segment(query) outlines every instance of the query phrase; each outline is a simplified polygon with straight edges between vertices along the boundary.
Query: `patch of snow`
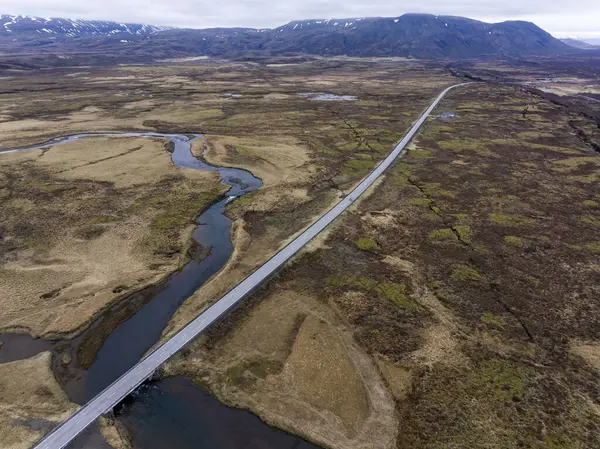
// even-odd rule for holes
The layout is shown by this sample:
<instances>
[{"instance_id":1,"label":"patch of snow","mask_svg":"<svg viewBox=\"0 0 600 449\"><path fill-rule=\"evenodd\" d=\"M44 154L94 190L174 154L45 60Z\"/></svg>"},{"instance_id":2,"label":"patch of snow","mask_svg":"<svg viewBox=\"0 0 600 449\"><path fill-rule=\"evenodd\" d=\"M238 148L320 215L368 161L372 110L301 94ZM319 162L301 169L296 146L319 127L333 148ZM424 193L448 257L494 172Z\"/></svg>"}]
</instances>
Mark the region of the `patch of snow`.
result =
<instances>
[{"instance_id":1,"label":"patch of snow","mask_svg":"<svg viewBox=\"0 0 600 449\"><path fill-rule=\"evenodd\" d=\"M448 25L449 24L445 23L445 26L448 27Z\"/></svg>"},{"instance_id":2,"label":"patch of snow","mask_svg":"<svg viewBox=\"0 0 600 449\"><path fill-rule=\"evenodd\" d=\"M127 40L120 40L121 43L129 43L129 41Z\"/></svg>"},{"instance_id":3,"label":"patch of snow","mask_svg":"<svg viewBox=\"0 0 600 449\"><path fill-rule=\"evenodd\" d=\"M298 24L295 24L293 28L294 31L298 26Z\"/></svg>"},{"instance_id":4,"label":"patch of snow","mask_svg":"<svg viewBox=\"0 0 600 449\"><path fill-rule=\"evenodd\" d=\"M336 22L335 21L334 26L337 26L338 24L338 22Z\"/></svg>"},{"instance_id":5,"label":"patch of snow","mask_svg":"<svg viewBox=\"0 0 600 449\"><path fill-rule=\"evenodd\" d=\"M394 19L394 23L398 23L399 21L399 19Z\"/></svg>"}]
</instances>

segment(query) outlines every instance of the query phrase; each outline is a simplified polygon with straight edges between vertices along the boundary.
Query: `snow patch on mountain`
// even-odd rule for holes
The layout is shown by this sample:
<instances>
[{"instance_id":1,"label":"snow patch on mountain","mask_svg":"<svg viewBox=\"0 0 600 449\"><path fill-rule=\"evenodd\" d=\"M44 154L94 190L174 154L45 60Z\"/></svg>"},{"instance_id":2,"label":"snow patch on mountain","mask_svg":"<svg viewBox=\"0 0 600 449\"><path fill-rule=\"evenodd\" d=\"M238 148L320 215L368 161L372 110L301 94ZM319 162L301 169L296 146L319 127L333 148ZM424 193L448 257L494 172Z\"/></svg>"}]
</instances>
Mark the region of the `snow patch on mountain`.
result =
<instances>
[{"instance_id":1,"label":"snow patch on mountain","mask_svg":"<svg viewBox=\"0 0 600 449\"><path fill-rule=\"evenodd\" d=\"M0 15L0 34L9 33L28 33L64 35L70 37L77 37L89 35L105 35L107 36L120 34L137 35L150 35L172 28L143 24L131 24L106 21L93 21L74 19L68 19L45 17L46 18L17 15Z\"/></svg>"}]
</instances>

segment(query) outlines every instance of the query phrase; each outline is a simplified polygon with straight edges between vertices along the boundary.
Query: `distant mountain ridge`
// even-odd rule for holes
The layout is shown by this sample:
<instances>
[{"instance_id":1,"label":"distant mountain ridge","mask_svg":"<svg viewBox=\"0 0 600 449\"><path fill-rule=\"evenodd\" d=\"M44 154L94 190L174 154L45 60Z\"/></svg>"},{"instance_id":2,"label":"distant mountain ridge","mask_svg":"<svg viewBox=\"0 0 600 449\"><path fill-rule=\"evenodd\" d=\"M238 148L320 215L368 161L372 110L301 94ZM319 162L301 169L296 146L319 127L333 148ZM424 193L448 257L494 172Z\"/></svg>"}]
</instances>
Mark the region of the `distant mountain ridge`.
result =
<instances>
[{"instance_id":1,"label":"distant mountain ridge","mask_svg":"<svg viewBox=\"0 0 600 449\"><path fill-rule=\"evenodd\" d=\"M52 35L64 35L70 37L93 35L101 36L119 34L142 35L155 33L170 28L141 24L131 24L106 21L100 21L78 20L59 18L45 18L19 15L15 16L11 15L0 15L0 34L15 34L32 33Z\"/></svg>"},{"instance_id":2,"label":"distant mountain ridge","mask_svg":"<svg viewBox=\"0 0 600 449\"><path fill-rule=\"evenodd\" d=\"M571 38L562 38L561 41L566 44L572 47L581 49L585 50L589 50L600 49L600 45L597 45L591 44L582 40Z\"/></svg>"},{"instance_id":3,"label":"distant mountain ridge","mask_svg":"<svg viewBox=\"0 0 600 449\"><path fill-rule=\"evenodd\" d=\"M267 46L278 51L296 51L320 54L346 54L350 56L400 56L422 58L462 58L496 56L515 56L531 54L551 54L570 51L568 47L534 24L527 22L511 21L492 24L462 17L421 14L405 14L395 18L379 18L337 19L313 21L295 21L273 30L273 41Z\"/></svg>"},{"instance_id":4,"label":"distant mountain ridge","mask_svg":"<svg viewBox=\"0 0 600 449\"><path fill-rule=\"evenodd\" d=\"M489 58L537 55L553 55L578 51L530 22L512 21L492 24L461 17L420 14L406 14L392 18L370 18L298 20L273 29L234 28L184 29L101 21L91 21L2 15L0 22L0 51L35 51L58 52L94 51L113 54L150 55L154 58L204 55L232 58L271 56L319 55L324 56L387 57L393 56L428 59Z\"/></svg>"}]
</instances>

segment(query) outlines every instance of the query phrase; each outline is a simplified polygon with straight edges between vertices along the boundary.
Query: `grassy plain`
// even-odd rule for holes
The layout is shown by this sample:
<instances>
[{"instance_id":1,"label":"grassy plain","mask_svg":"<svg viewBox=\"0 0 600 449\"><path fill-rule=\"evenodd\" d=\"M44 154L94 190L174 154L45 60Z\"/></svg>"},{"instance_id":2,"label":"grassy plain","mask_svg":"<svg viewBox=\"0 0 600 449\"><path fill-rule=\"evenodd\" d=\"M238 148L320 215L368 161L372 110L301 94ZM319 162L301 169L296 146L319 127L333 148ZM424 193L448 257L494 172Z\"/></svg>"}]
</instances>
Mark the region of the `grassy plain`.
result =
<instances>
[{"instance_id":1,"label":"grassy plain","mask_svg":"<svg viewBox=\"0 0 600 449\"><path fill-rule=\"evenodd\" d=\"M209 162L246 167L262 179L266 185L257 192L232 204L227 213L235 220L234 228L235 252L226 268L182 306L171 323L167 334L182 326L234 283L240 280L325 210L387 154L440 89L452 83L452 79L439 69L428 69L415 62L388 62L375 65L371 62L338 63L321 61L316 63L261 67L261 78L248 79L247 73L222 71L210 83L228 95L222 109L225 116L206 125L206 138L194 148L197 155L203 154ZM304 94L322 91L339 95L355 95L358 101L314 101ZM419 82L423 85L421 90L412 89ZM247 71L258 70L255 66L249 66Z\"/></svg>"},{"instance_id":2,"label":"grassy plain","mask_svg":"<svg viewBox=\"0 0 600 449\"><path fill-rule=\"evenodd\" d=\"M394 166L372 194L280 273L226 321L168 365L165 373L185 373L231 404L251 409L265 419L329 447L467 448L472 447L576 448L600 446L598 391L600 353L598 235L599 202L598 155L589 136L575 131L596 128L591 120L518 87L480 84L452 92L438 110L456 111L456 121L429 120L406 158ZM341 395L331 395L331 385L337 385Z\"/></svg>"},{"instance_id":3,"label":"grassy plain","mask_svg":"<svg viewBox=\"0 0 600 449\"><path fill-rule=\"evenodd\" d=\"M44 352L32 358L4 364L0 364L0 421L0 446L4 448L24 449L30 447L46 432L59 422L64 419L76 409L75 405L70 403L67 397L54 378L51 367L52 353Z\"/></svg>"},{"instance_id":4,"label":"grassy plain","mask_svg":"<svg viewBox=\"0 0 600 449\"><path fill-rule=\"evenodd\" d=\"M78 330L117 298L157 281L180 266L189 245L190 225L195 214L216 198L223 190L214 174L179 169L172 164L164 142L157 140L108 137L83 139L46 150L38 150L0 155L3 203L0 285L1 306L4 311L0 328L6 331L24 331L38 337L72 333Z\"/></svg>"},{"instance_id":5,"label":"grassy plain","mask_svg":"<svg viewBox=\"0 0 600 449\"><path fill-rule=\"evenodd\" d=\"M600 416L597 392L600 346L598 331L599 240L598 127L590 119L519 87L472 86L452 93L439 109L457 112L456 121L430 120L408 154L364 200L230 317L167 365L163 374L186 374L227 403L252 410L268 422L332 448L594 447L600 444L597 427ZM233 220L234 254L225 268L182 306L164 334L171 334L255 268L363 177L391 148L438 92L454 81L442 68L413 61L318 60L308 63L267 65L202 61L172 61L156 65L40 70L36 74L7 71L0 97L0 134L3 148L40 142L71 133L102 131L202 132L207 135L193 146L194 153L212 163L246 168L264 180L264 188L232 203L226 212ZM44 151L0 155L3 208L0 251L4 310L0 328L46 336L74 332L110 303L174 270L185 258L193 216L223 192L213 176L173 168L161 141L93 138ZM541 69L474 65L473 73L524 81L548 75ZM357 101L313 102L311 92L357 96ZM16 394L14 365L5 364L7 389ZM28 414L28 403L10 399L11 413ZM39 436L35 426L25 422L17 431ZM5 421L1 430L12 439L14 421ZM114 427L104 426L111 439L119 439ZM42 386L47 379L31 380Z\"/></svg>"},{"instance_id":6,"label":"grassy plain","mask_svg":"<svg viewBox=\"0 0 600 449\"><path fill-rule=\"evenodd\" d=\"M47 69L30 74L7 70L0 102L2 148L31 144L74 133L140 130L206 132L207 158L210 162L245 167L257 173L265 181L265 189L233 205L230 214L237 220L236 229L250 240L269 233L267 248L259 245L265 255L326 207L343 189L353 184L366 170L354 166L355 159L374 161L382 156L438 88L450 80L440 69L430 75L428 89L398 101L403 84L414 85L413 69L422 74L425 69L415 64L383 64L380 71L370 72L368 63L354 63L349 67L323 62L277 67L230 63L200 63L185 65L128 66L106 69ZM72 333L118 297L153 282L180 265L185 256L192 217L223 192L212 175L187 173L172 166L161 143L126 138L90 138L48 150L2 155L2 191L11 212L3 215L2 271L4 298L12 298L0 326L4 331L22 331L45 336ZM321 89L334 93L360 95L358 102L315 102L296 94Z\"/></svg>"},{"instance_id":7,"label":"grassy plain","mask_svg":"<svg viewBox=\"0 0 600 449\"><path fill-rule=\"evenodd\" d=\"M166 132L206 133L194 146L194 153L212 163L247 168L263 180L264 188L231 204L227 212L233 220L234 255L224 270L182 307L166 332L177 329L276 251L283 243L331 205L387 153L439 91L454 81L445 70L412 61L326 61L272 66L253 64L195 61L109 68L71 68L40 70L33 73L7 71L0 100L1 148L37 143L73 133L144 130ZM212 175L185 172L172 166L162 142L127 138L92 138L42 151L2 155L2 194L11 212L2 216L2 287L7 289L5 309L0 329L48 337L78 332L94 315L133 290L137 290L174 270L185 258L192 218L223 191ZM329 308L323 308L324 323L312 315L292 326L292 335L278 351L281 365L287 360L286 350L295 362L270 385L274 392L294 385L289 408L280 408L274 422L305 435L312 427L315 439L332 431L333 441L347 441L349 447L368 443L371 438L392 442L395 425L394 405L374 366ZM246 374L226 356L215 362L215 373ZM310 94L318 92L357 96L357 101L313 101ZM323 365L322 393L310 379L315 364L304 364L308 356ZM343 390L356 399L350 406L337 394L337 386L345 379L352 379ZM304 300L295 298L293 323L304 313ZM276 365L253 363L254 371L266 375ZM278 394L267 395L269 408L277 407ZM282 321L279 336L291 332ZM314 332L325 336L318 343L312 340ZM231 351L240 351L238 339ZM105 426L113 439L115 430ZM316 311L322 306L313 300Z\"/></svg>"}]
</instances>

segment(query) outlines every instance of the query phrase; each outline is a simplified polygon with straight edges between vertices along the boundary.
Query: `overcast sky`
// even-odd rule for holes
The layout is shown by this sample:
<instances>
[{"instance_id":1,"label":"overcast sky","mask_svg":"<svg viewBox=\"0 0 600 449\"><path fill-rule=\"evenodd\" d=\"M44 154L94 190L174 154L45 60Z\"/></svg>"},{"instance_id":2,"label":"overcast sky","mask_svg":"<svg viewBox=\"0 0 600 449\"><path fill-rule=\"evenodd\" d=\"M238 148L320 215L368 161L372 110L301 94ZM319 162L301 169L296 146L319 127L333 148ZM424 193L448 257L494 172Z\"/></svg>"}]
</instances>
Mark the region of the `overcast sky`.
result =
<instances>
[{"instance_id":1,"label":"overcast sky","mask_svg":"<svg viewBox=\"0 0 600 449\"><path fill-rule=\"evenodd\" d=\"M336 18L378 16L393 17L408 12L419 12L465 16L491 22L507 20L531 20L556 36L600 37L600 0L451 0L282 0L62 0L0 0L0 13L104 20L197 28L221 26L265 27L275 27L295 19Z\"/></svg>"}]
</instances>

